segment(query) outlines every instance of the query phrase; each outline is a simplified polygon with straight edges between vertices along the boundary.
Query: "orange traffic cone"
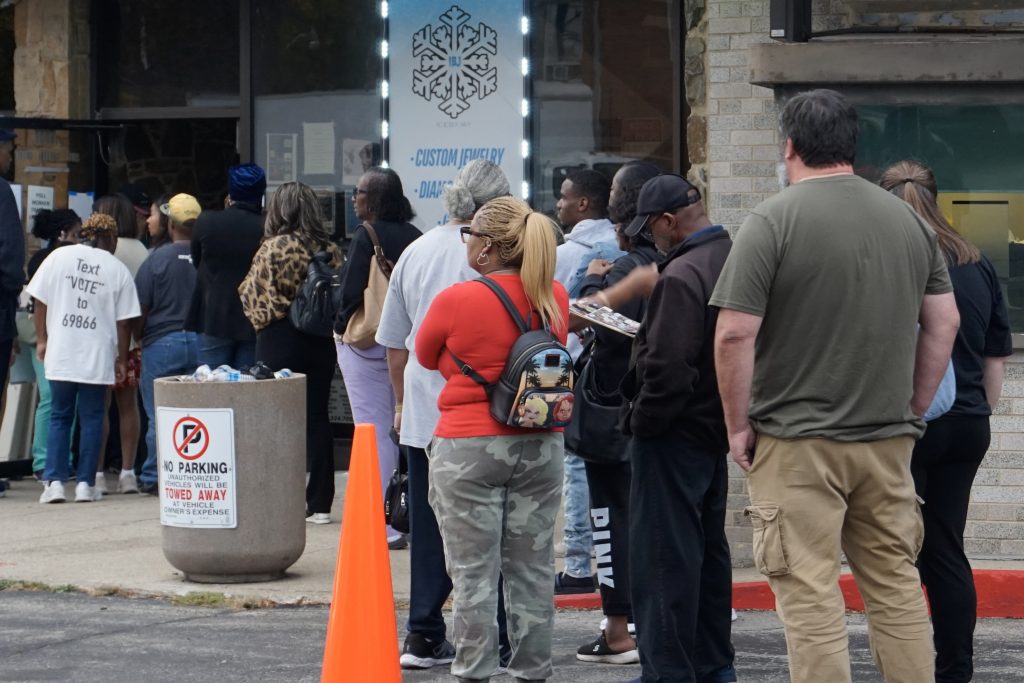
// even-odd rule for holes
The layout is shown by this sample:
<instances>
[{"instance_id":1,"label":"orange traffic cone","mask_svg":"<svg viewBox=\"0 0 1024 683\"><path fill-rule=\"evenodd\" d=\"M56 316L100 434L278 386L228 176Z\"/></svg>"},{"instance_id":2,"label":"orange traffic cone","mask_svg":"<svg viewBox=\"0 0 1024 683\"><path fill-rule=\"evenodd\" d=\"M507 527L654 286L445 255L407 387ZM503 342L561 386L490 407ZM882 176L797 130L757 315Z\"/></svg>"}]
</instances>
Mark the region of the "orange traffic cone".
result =
<instances>
[{"instance_id":1,"label":"orange traffic cone","mask_svg":"<svg viewBox=\"0 0 1024 683\"><path fill-rule=\"evenodd\" d=\"M374 425L360 424L355 426L332 600L321 675L321 683L401 683L401 676L391 574L385 531Z\"/></svg>"}]
</instances>

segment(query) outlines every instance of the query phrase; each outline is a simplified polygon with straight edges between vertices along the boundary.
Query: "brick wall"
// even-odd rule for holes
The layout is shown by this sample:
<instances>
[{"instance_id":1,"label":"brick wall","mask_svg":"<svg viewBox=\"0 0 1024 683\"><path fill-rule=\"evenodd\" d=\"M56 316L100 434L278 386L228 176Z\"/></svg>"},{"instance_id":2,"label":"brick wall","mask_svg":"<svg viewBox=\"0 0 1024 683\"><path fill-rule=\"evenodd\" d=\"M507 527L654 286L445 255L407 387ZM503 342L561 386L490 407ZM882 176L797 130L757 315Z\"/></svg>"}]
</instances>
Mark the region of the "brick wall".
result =
<instances>
[{"instance_id":1,"label":"brick wall","mask_svg":"<svg viewBox=\"0 0 1024 683\"><path fill-rule=\"evenodd\" d=\"M992 439L989 451L975 480L965 535L965 548L969 557L991 559L1024 559L1024 352L1018 352L1008 361L1002 398L991 421Z\"/></svg>"},{"instance_id":2,"label":"brick wall","mask_svg":"<svg viewBox=\"0 0 1024 683\"><path fill-rule=\"evenodd\" d=\"M768 0L708 0L706 12L706 45L704 57L707 85L706 115L707 127L707 163L699 168L707 187L707 204L711 219L735 232L751 208L780 189L775 168L780 159L777 104L772 90L751 85L747 48L754 43L768 42ZM1002 401L992 419L993 436L990 449L975 481L964 542L969 557L976 559L1024 559L1024 350L1010 359ZM814 0L814 31L864 25L1010 26L1021 22L1019 13L984 9L965 1L942 4L942 14L933 10L938 2L902 0L901 11L883 0ZM751 566L751 526L741 511L748 503L747 481L736 465L730 465L727 531L732 547L734 565Z\"/></svg>"}]
</instances>

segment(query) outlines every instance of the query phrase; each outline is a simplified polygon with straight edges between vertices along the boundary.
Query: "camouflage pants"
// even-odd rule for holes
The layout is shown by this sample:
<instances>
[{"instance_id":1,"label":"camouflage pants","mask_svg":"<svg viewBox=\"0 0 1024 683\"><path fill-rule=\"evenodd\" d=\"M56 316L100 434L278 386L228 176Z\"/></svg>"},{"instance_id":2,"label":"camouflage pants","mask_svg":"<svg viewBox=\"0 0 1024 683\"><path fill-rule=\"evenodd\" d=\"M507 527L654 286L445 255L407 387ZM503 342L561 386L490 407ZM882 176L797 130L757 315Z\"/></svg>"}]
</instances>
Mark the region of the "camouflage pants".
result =
<instances>
[{"instance_id":1,"label":"camouflage pants","mask_svg":"<svg viewBox=\"0 0 1024 683\"><path fill-rule=\"evenodd\" d=\"M554 581L553 532L560 502L564 448L561 433L540 432L535 435L464 438L435 438L430 451L430 502L436 514L444 544L447 568L454 585L454 637L456 652L451 674L465 680L488 680L499 664L496 616L499 573L504 577L509 636L513 652L507 671L519 680L544 680L551 675L551 641L554 615L553 596Z\"/></svg>"}]
</instances>

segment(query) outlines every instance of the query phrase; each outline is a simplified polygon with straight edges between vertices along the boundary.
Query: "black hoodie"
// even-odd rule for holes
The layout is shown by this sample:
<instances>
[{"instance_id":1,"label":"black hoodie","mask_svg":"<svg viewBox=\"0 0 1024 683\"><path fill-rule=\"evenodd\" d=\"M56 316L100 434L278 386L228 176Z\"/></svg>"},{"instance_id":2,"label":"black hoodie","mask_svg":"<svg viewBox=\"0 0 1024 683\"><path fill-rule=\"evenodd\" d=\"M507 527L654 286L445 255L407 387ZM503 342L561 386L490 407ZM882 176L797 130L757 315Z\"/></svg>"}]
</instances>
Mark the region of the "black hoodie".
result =
<instances>
[{"instance_id":1,"label":"black hoodie","mask_svg":"<svg viewBox=\"0 0 1024 683\"><path fill-rule=\"evenodd\" d=\"M660 277L648 302L646 314L635 340L633 350L634 361L621 386L625 401L622 425L625 431L639 437L658 437L669 433L678 434L688 445L725 454L729 449L714 365L714 337L717 313L708 303L731 246L731 240L726 230L717 229L692 236L675 247L659 266Z\"/></svg>"}]
</instances>

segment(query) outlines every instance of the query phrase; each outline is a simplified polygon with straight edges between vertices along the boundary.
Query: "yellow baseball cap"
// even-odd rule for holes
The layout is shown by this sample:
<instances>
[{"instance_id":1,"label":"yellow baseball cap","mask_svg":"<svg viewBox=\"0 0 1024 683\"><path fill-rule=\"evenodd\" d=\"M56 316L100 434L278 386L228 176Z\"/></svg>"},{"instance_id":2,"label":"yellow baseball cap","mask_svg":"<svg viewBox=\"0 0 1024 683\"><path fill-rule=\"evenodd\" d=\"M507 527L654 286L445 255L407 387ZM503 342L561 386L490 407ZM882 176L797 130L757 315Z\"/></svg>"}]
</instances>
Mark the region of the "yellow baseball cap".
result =
<instances>
[{"instance_id":1,"label":"yellow baseball cap","mask_svg":"<svg viewBox=\"0 0 1024 683\"><path fill-rule=\"evenodd\" d=\"M196 198L190 195L183 193L179 193L171 198L167 203L160 207L161 212L168 216L171 220L177 224L182 225L188 221L197 219L202 210Z\"/></svg>"}]
</instances>

